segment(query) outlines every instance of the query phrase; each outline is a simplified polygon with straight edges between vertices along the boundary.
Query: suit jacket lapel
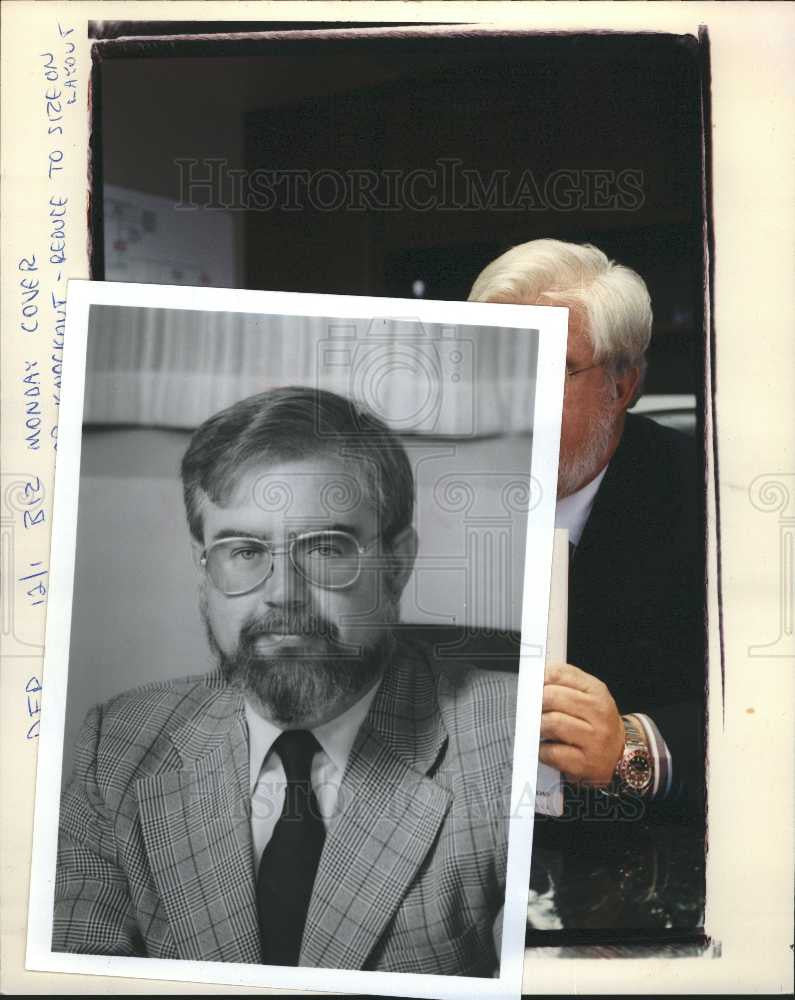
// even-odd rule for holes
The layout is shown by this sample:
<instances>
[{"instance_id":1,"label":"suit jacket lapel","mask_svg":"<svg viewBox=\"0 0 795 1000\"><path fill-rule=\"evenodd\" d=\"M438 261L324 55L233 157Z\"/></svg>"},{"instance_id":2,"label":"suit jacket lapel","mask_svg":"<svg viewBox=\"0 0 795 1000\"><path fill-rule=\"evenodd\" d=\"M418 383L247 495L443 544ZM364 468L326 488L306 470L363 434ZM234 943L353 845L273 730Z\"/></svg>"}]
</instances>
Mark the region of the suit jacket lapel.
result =
<instances>
[{"instance_id":1,"label":"suit jacket lapel","mask_svg":"<svg viewBox=\"0 0 795 1000\"><path fill-rule=\"evenodd\" d=\"M233 962L260 962L260 942L256 914L255 885L250 827L249 771L247 733L241 697L228 687L199 686L195 694L195 713L171 738L184 767L140 780L137 787L142 829L152 873L159 890L180 958Z\"/></svg>"},{"instance_id":2,"label":"suit jacket lapel","mask_svg":"<svg viewBox=\"0 0 795 1000\"><path fill-rule=\"evenodd\" d=\"M404 897L434 840L451 803L450 792L426 776L440 756L447 737L438 706L433 678L425 661L394 661L357 737L340 789L336 817L329 829L320 862L303 937L300 964L331 968L360 969Z\"/></svg>"},{"instance_id":3,"label":"suit jacket lapel","mask_svg":"<svg viewBox=\"0 0 795 1000\"><path fill-rule=\"evenodd\" d=\"M649 514L637 498L635 485L638 475L639 464L647 462L649 457L638 453L636 442L636 423L632 414L627 414L621 440L608 466L577 548L577 561L578 567L595 552L599 560L603 560L610 548L617 549L616 539L637 540L638 531L643 532ZM637 558L637 549L630 554L632 559ZM613 551L617 556L623 553Z\"/></svg>"},{"instance_id":4,"label":"suit jacket lapel","mask_svg":"<svg viewBox=\"0 0 795 1000\"><path fill-rule=\"evenodd\" d=\"M645 529L644 524L645 511L639 509L632 478L637 469L637 458L634 443L634 428L632 415L628 413L622 438L608 466L581 537L571 569L570 586L570 614L588 614L588 596L604 588L604 580L623 572L626 562L637 561Z\"/></svg>"}]
</instances>

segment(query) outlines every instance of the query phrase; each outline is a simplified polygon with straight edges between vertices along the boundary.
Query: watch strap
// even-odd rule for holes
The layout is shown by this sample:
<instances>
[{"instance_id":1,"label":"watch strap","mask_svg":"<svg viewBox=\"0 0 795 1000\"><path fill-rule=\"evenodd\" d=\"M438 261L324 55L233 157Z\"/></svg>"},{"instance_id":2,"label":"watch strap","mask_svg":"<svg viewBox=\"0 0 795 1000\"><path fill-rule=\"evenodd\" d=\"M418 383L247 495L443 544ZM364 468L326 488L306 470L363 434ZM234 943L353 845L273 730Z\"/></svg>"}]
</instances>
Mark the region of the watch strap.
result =
<instances>
[{"instance_id":1,"label":"watch strap","mask_svg":"<svg viewBox=\"0 0 795 1000\"><path fill-rule=\"evenodd\" d=\"M630 715L621 716L625 734L624 750L615 767L612 785L617 794L647 795L653 784L653 761L643 729L638 720Z\"/></svg>"}]
</instances>

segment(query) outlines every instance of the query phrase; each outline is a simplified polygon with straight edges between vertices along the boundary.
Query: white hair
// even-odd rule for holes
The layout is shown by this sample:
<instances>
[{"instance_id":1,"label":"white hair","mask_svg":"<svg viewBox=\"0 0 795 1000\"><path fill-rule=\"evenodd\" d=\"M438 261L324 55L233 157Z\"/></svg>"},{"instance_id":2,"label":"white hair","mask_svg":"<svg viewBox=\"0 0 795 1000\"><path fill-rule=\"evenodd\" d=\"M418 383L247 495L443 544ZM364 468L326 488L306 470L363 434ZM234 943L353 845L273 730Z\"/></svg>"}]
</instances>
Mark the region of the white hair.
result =
<instances>
[{"instance_id":1,"label":"white hair","mask_svg":"<svg viewBox=\"0 0 795 1000\"><path fill-rule=\"evenodd\" d=\"M594 362L605 365L610 374L618 375L633 367L639 368L641 386L646 366L645 354L651 338L652 313L650 298L645 282L635 271L609 260L603 252L589 244L578 245L551 239L538 239L514 247L487 265L475 281L469 296L469 301L516 302L533 304L566 306L582 315L594 350Z\"/></svg>"}]
</instances>

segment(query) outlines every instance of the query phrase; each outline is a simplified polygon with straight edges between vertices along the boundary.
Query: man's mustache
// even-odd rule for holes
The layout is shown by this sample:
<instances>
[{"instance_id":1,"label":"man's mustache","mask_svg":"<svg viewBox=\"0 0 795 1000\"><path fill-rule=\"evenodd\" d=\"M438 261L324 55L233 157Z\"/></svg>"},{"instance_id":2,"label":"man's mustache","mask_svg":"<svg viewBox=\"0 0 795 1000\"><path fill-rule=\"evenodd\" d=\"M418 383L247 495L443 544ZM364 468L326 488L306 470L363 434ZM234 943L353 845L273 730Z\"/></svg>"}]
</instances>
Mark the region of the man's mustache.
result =
<instances>
[{"instance_id":1,"label":"man's mustache","mask_svg":"<svg viewBox=\"0 0 795 1000\"><path fill-rule=\"evenodd\" d=\"M338 628L331 622L321 616L311 615L295 615L275 611L250 621L241 630L239 643L242 648L253 645L256 639L264 635L291 635L322 636L337 641L339 634Z\"/></svg>"}]
</instances>

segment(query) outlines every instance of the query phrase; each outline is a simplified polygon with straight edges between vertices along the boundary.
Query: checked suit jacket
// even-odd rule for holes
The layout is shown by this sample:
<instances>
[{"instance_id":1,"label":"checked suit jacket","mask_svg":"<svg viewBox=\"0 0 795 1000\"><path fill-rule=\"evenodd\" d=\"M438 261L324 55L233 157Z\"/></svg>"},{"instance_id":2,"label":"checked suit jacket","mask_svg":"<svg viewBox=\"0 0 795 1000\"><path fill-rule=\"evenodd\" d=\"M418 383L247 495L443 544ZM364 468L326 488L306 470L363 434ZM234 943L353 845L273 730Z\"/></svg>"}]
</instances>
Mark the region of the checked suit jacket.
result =
<instances>
[{"instance_id":1,"label":"checked suit jacket","mask_svg":"<svg viewBox=\"0 0 795 1000\"><path fill-rule=\"evenodd\" d=\"M433 665L418 647L403 646L387 672L356 739L339 792L338 810L327 832L303 936L299 964L316 967L487 976L497 971L506 867L516 679L507 674ZM250 823L248 737L241 695L217 674L153 684L122 695L89 713L76 748L74 776L62 799L52 947L56 951L247 963L261 962Z\"/></svg>"}]
</instances>

